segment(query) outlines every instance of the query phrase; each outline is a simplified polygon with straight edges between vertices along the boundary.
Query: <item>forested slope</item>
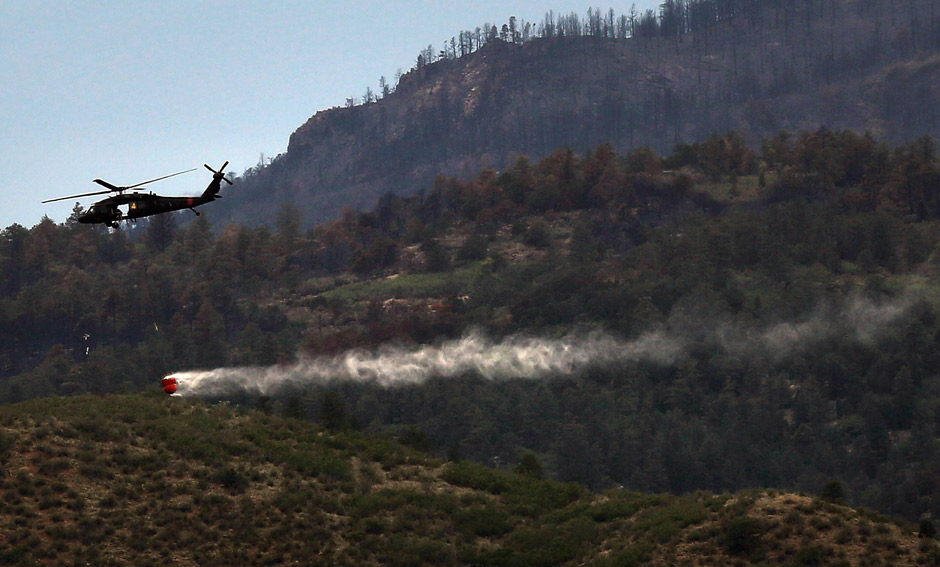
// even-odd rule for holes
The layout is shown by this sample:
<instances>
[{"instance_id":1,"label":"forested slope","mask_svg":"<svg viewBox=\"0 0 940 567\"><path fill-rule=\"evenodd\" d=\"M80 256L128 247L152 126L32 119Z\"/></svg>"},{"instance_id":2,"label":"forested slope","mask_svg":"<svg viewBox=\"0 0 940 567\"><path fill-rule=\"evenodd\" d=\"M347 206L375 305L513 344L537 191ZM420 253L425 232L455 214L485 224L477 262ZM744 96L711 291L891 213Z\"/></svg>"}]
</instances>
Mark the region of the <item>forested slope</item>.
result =
<instances>
[{"instance_id":1,"label":"forested slope","mask_svg":"<svg viewBox=\"0 0 940 567\"><path fill-rule=\"evenodd\" d=\"M734 490L751 485L817 492L832 479L846 486L849 501L915 519L934 510L938 481L938 319L936 277L940 174L936 146L927 138L896 148L855 133L820 131L766 138L757 153L732 134L678 147L669 157L644 147L619 156L606 144L584 155L562 150L537 163L522 159L503 172L482 171L468 182L441 177L427 194L408 198L385 196L377 208L303 231L296 206L281 207L276 228L211 225L211 210L183 229L168 215L155 217L135 242L125 232L47 220L29 229L13 224L0 237L0 392L4 401L82 393L109 393L154 388L167 372L240 366L288 368L299 358L327 361L348 351L392 353L447 346L475 336L505 349L527 338L570 341L599 336L631 354L650 335L671 346L667 357L629 356L543 372L524 380L493 380L476 367L389 388L374 380L316 383L263 395L242 391L233 400L348 428L413 435L434 450L502 467L513 466L531 451L550 476L600 489L619 485L642 491Z\"/></svg>"}]
</instances>

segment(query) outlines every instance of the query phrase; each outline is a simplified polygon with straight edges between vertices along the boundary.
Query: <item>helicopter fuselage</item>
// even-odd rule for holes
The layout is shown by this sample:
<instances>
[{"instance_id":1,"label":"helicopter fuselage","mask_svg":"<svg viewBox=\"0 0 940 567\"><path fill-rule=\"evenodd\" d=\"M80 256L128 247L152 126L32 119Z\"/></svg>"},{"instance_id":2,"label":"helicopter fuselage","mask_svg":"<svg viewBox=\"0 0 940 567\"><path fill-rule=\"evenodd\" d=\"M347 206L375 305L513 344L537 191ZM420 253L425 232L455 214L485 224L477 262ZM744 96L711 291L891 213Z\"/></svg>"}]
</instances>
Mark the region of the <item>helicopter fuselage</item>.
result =
<instances>
[{"instance_id":1,"label":"helicopter fuselage","mask_svg":"<svg viewBox=\"0 0 940 567\"><path fill-rule=\"evenodd\" d=\"M130 220L188 208L198 215L195 207L218 199L222 181L232 182L224 178L224 169L228 164L227 160L218 172L206 165L205 167L213 172L213 178L201 195L189 197L162 196L151 193L134 192L124 193L128 188L118 187L96 178L95 182L119 193L96 202L85 212L77 218L78 222L89 224L104 223L117 229L119 221ZM119 208L126 205L126 211Z\"/></svg>"},{"instance_id":2,"label":"helicopter fuselage","mask_svg":"<svg viewBox=\"0 0 940 567\"><path fill-rule=\"evenodd\" d=\"M93 179L94 182L106 188L106 190L50 199L42 202L46 203L70 199L116 192L116 194L96 202L86 211L77 217L78 222L89 224L103 223L113 228L119 228L119 221L130 220L183 209L189 209L199 216L194 207L219 199L222 180L230 185L234 183L225 177L224 170L230 162L226 161L218 171L205 164L204 167L213 173L212 179L201 195L190 197L171 197L141 192L143 185L194 171L194 169L179 172L129 186L117 186L101 179ZM126 209L119 208L126 205Z\"/></svg>"},{"instance_id":3,"label":"helicopter fuselage","mask_svg":"<svg viewBox=\"0 0 940 567\"><path fill-rule=\"evenodd\" d=\"M91 224L98 223L115 223L119 221L134 219L177 210L190 209L213 200L218 196L207 197L172 197L160 196L153 194L133 193L116 195L102 200L94 204L83 214L78 217L78 222ZM120 209L121 205L127 205L126 210Z\"/></svg>"}]
</instances>

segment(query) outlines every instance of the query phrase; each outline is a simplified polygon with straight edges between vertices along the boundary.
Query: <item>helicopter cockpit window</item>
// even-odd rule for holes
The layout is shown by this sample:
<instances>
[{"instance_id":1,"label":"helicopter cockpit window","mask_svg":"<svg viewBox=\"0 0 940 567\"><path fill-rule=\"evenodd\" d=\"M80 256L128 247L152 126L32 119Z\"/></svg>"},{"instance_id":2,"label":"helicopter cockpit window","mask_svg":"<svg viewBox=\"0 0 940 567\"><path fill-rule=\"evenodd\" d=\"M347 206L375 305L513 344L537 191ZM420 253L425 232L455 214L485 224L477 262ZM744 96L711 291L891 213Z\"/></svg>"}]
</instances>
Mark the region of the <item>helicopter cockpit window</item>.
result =
<instances>
[{"instance_id":1,"label":"helicopter cockpit window","mask_svg":"<svg viewBox=\"0 0 940 567\"><path fill-rule=\"evenodd\" d=\"M99 205L94 205L90 208L90 212L95 214L102 215L115 215L119 217L121 216L121 211L114 206L106 205Z\"/></svg>"}]
</instances>

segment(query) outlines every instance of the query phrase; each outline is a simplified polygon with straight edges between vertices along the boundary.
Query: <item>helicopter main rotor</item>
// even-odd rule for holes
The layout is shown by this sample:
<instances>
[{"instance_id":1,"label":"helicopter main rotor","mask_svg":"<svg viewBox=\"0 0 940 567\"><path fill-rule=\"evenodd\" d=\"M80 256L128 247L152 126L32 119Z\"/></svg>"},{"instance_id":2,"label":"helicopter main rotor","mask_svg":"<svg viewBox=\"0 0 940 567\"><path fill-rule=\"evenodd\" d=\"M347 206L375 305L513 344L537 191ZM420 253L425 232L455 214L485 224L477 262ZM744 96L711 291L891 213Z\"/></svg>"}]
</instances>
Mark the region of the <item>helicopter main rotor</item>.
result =
<instances>
[{"instance_id":1,"label":"helicopter main rotor","mask_svg":"<svg viewBox=\"0 0 940 567\"><path fill-rule=\"evenodd\" d=\"M139 189L144 185L194 171L197 169L195 168L182 171L142 182L128 186L116 186L108 182L101 179L94 179L93 182L108 188L103 191L91 192L63 197L42 201L43 204L53 202L90 196L106 194L114 192L121 193L125 191ZM232 183L226 179L230 184Z\"/></svg>"}]
</instances>

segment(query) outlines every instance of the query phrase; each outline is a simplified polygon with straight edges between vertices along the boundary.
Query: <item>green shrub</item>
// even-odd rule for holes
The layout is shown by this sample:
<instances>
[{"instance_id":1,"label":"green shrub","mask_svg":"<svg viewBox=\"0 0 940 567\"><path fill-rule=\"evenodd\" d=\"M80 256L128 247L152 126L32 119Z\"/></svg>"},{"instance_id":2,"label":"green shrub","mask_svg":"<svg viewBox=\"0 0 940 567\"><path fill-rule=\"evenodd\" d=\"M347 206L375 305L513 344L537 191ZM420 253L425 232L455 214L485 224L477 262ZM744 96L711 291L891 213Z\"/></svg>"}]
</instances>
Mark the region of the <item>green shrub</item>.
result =
<instances>
[{"instance_id":1,"label":"green shrub","mask_svg":"<svg viewBox=\"0 0 940 567\"><path fill-rule=\"evenodd\" d=\"M532 222L523 236L523 242L528 245L538 248L546 248L551 245L552 239L550 227L543 221L539 220Z\"/></svg>"},{"instance_id":2,"label":"green shrub","mask_svg":"<svg viewBox=\"0 0 940 567\"><path fill-rule=\"evenodd\" d=\"M823 565L829 556L833 555L833 550L829 547L817 544L810 544L800 548L793 557L793 564L798 566L813 567Z\"/></svg>"},{"instance_id":3,"label":"green shrub","mask_svg":"<svg viewBox=\"0 0 940 567\"><path fill-rule=\"evenodd\" d=\"M482 465L468 461L449 462L442 475L442 479L452 484L484 491L503 497L514 513L535 516L565 507L585 495L587 490L576 484L565 484L528 478L489 469Z\"/></svg>"},{"instance_id":4,"label":"green shrub","mask_svg":"<svg viewBox=\"0 0 940 567\"><path fill-rule=\"evenodd\" d=\"M729 521L724 527L723 532L719 538L719 542L729 554L741 557L752 557L760 553L762 549L762 541L761 536L764 528L761 522L748 516L740 516Z\"/></svg>"},{"instance_id":5,"label":"green shrub","mask_svg":"<svg viewBox=\"0 0 940 567\"><path fill-rule=\"evenodd\" d=\"M351 465L346 461L329 455L319 454L312 449L304 450L285 451L282 457L284 464L305 476L313 476L320 477L326 480L330 479L342 481L351 481L353 477Z\"/></svg>"},{"instance_id":6,"label":"green shrub","mask_svg":"<svg viewBox=\"0 0 940 567\"><path fill-rule=\"evenodd\" d=\"M226 467L213 473L212 477L212 481L222 486L231 492L236 493L242 493L249 487L250 481L240 472L234 468L230 467Z\"/></svg>"},{"instance_id":7,"label":"green shrub","mask_svg":"<svg viewBox=\"0 0 940 567\"><path fill-rule=\"evenodd\" d=\"M0 463L5 463L15 444L15 440L12 436L6 435L0 435Z\"/></svg>"},{"instance_id":8,"label":"green shrub","mask_svg":"<svg viewBox=\"0 0 940 567\"><path fill-rule=\"evenodd\" d=\"M628 517L632 516L645 507L656 504L660 501L655 497L631 493L619 493L610 496L607 500L591 507L589 514L591 518L598 522L608 522L620 518Z\"/></svg>"},{"instance_id":9,"label":"green shrub","mask_svg":"<svg viewBox=\"0 0 940 567\"><path fill-rule=\"evenodd\" d=\"M639 543L630 546L618 553L606 564L610 567L638 567L646 564L652 559L654 548L653 544L645 543Z\"/></svg>"},{"instance_id":10,"label":"green shrub","mask_svg":"<svg viewBox=\"0 0 940 567\"><path fill-rule=\"evenodd\" d=\"M56 508L61 507L64 503L61 499L53 495L49 494L47 495L43 495L39 500L38 505L39 509L44 510L51 508Z\"/></svg>"},{"instance_id":11,"label":"green shrub","mask_svg":"<svg viewBox=\"0 0 940 567\"><path fill-rule=\"evenodd\" d=\"M595 544L598 533L597 525L588 518L578 517L560 526L552 526L518 529L509 536L507 546L516 552L516 562L511 564L538 566L551 566L564 564L582 555L586 549Z\"/></svg>"},{"instance_id":12,"label":"green shrub","mask_svg":"<svg viewBox=\"0 0 940 567\"><path fill-rule=\"evenodd\" d=\"M412 425L405 429L405 430L398 438L399 443L423 452L430 452L434 450L434 442L425 432L416 426Z\"/></svg>"},{"instance_id":13,"label":"green shrub","mask_svg":"<svg viewBox=\"0 0 940 567\"><path fill-rule=\"evenodd\" d=\"M392 504L385 491L367 494L352 496L347 501L347 508L352 515L360 517L366 517L373 516L392 509Z\"/></svg>"},{"instance_id":14,"label":"green shrub","mask_svg":"<svg viewBox=\"0 0 940 567\"><path fill-rule=\"evenodd\" d=\"M487 238L482 235L474 234L467 237L458 249L457 254L458 259L465 261L483 260L487 256L489 243Z\"/></svg>"},{"instance_id":15,"label":"green shrub","mask_svg":"<svg viewBox=\"0 0 940 567\"><path fill-rule=\"evenodd\" d=\"M463 532L482 537L496 537L504 535L513 529L514 523L507 513L494 506L457 510L454 519L457 529Z\"/></svg>"},{"instance_id":16,"label":"green shrub","mask_svg":"<svg viewBox=\"0 0 940 567\"><path fill-rule=\"evenodd\" d=\"M679 499L663 506L651 507L644 511L641 516L635 520L636 527L645 531L652 540L663 543L667 542L677 535L684 528L704 521L709 516L702 503L690 500Z\"/></svg>"},{"instance_id":17,"label":"green shrub","mask_svg":"<svg viewBox=\"0 0 940 567\"><path fill-rule=\"evenodd\" d=\"M492 492L498 488L500 482L498 474L482 465L468 461L460 461L450 463L445 470L442 476L443 480L455 485L470 488Z\"/></svg>"},{"instance_id":18,"label":"green shrub","mask_svg":"<svg viewBox=\"0 0 940 567\"><path fill-rule=\"evenodd\" d=\"M362 525L363 532L367 534L374 535L382 534L387 529L387 522L381 518L375 517L368 517L363 520Z\"/></svg>"}]
</instances>

